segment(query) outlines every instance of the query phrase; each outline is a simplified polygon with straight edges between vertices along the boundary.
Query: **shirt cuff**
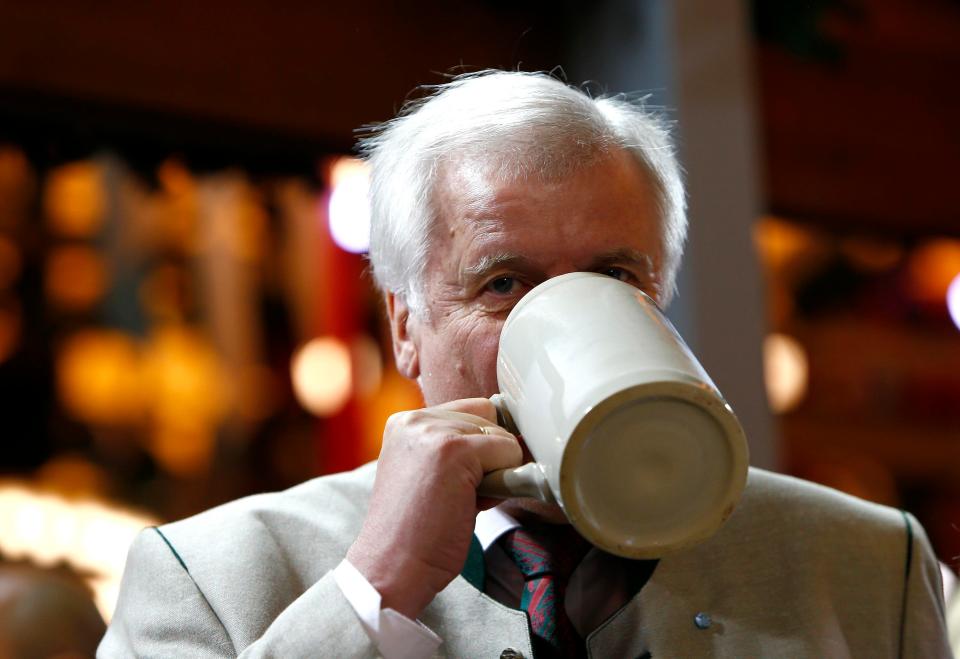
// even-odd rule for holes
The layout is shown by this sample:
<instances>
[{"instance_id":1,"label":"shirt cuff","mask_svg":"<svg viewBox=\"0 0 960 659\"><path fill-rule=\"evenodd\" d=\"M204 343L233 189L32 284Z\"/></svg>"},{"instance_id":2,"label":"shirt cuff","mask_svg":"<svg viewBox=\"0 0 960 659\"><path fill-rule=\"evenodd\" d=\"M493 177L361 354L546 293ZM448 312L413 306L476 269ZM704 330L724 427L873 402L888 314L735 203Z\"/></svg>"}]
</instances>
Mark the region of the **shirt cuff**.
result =
<instances>
[{"instance_id":1,"label":"shirt cuff","mask_svg":"<svg viewBox=\"0 0 960 659\"><path fill-rule=\"evenodd\" d=\"M411 659L432 656L442 642L441 638L420 622L411 620L393 609L381 609L381 595L347 559L343 559L333 573L336 583L356 613L369 638L376 646L385 659Z\"/></svg>"}]
</instances>

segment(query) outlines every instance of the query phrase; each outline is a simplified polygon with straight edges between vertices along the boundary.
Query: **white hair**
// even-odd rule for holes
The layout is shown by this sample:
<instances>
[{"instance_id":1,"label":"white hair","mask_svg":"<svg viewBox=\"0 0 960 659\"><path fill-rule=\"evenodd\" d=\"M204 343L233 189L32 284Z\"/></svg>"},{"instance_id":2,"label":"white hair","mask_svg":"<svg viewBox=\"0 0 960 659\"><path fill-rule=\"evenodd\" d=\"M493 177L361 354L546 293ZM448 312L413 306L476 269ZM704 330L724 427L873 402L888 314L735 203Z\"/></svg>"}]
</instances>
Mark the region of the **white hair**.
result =
<instances>
[{"instance_id":1,"label":"white hair","mask_svg":"<svg viewBox=\"0 0 960 659\"><path fill-rule=\"evenodd\" d=\"M531 176L558 178L617 149L625 149L635 157L649 176L660 218L664 257L661 282L664 304L671 298L684 245L687 223L683 181L665 120L624 96L595 98L544 73L510 72L491 70L458 77L434 88L429 97L407 103L397 117L375 128L359 142L359 150L371 165L371 235L369 256L376 282L381 289L403 297L416 314L425 308L422 290L435 206L433 193L442 165L458 158L476 159L502 180L515 181Z\"/></svg>"}]
</instances>

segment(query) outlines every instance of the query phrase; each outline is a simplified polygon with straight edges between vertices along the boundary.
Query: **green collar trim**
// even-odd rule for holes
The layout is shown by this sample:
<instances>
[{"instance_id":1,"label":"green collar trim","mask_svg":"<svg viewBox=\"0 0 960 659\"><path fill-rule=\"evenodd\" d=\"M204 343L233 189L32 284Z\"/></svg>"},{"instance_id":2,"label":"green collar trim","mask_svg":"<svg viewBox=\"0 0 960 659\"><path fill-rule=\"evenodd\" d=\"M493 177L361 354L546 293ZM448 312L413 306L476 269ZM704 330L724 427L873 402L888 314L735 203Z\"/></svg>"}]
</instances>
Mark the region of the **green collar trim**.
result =
<instances>
[{"instance_id":1,"label":"green collar trim","mask_svg":"<svg viewBox=\"0 0 960 659\"><path fill-rule=\"evenodd\" d=\"M466 560L460 574L473 586L478 590L483 591L485 578L485 566L483 550L481 545L476 535L473 535Z\"/></svg>"}]
</instances>

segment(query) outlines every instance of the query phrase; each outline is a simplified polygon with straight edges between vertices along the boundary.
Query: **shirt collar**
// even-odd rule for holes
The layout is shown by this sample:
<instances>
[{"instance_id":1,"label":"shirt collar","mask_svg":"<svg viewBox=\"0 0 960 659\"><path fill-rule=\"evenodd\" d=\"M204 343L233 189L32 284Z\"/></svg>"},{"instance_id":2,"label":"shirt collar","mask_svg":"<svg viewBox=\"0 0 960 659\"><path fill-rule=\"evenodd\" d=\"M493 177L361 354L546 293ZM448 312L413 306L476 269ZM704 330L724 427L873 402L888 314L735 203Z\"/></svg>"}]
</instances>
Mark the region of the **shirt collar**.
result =
<instances>
[{"instance_id":1,"label":"shirt collar","mask_svg":"<svg viewBox=\"0 0 960 659\"><path fill-rule=\"evenodd\" d=\"M502 505L482 511L477 515L474 532L484 552L505 533L521 526L521 524L502 509Z\"/></svg>"}]
</instances>

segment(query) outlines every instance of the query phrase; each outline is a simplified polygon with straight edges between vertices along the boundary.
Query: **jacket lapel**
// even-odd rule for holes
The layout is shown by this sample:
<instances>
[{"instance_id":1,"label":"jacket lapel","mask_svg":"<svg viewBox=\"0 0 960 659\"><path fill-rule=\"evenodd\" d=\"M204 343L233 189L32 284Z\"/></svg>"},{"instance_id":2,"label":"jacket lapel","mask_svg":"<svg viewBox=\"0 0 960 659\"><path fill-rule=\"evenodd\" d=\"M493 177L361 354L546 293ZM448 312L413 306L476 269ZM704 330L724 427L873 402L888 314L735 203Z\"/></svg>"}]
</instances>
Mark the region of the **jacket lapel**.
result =
<instances>
[{"instance_id":1,"label":"jacket lapel","mask_svg":"<svg viewBox=\"0 0 960 659\"><path fill-rule=\"evenodd\" d=\"M449 657L498 656L511 647L525 657L533 657L527 621L525 613L500 604L483 593L485 573L483 552L479 541L474 536L461 574L439 593L421 615L421 621L443 639L438 656Z\"/></svg>"}]
</instances>

